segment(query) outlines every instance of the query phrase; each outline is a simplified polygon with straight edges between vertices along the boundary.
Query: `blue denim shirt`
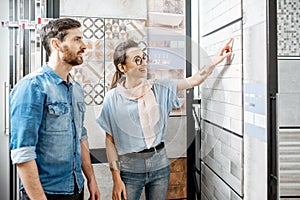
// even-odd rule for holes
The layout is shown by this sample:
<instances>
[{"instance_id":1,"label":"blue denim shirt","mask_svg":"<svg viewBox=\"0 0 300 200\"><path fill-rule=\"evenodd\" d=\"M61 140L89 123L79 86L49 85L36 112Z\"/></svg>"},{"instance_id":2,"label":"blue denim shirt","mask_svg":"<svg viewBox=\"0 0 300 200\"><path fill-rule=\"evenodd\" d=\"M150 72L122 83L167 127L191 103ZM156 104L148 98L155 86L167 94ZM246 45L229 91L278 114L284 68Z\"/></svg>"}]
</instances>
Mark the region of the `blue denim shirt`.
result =
<instances>
[{"instance_id":1,"label":"blue denim shirt","mask_svg":"<svg viewBox=\"0 0 300 200\"><path fill-rule=\"evenodd\" d=\"M47 66L43 66L42 68L26 76L15 86L10 95L11 127L11 141L10 145L12 162L15 164L36 160L40 179L45 192L49 194L72 194L74 191L74 176L81 192L84 182L83 175L81 169L81 153L80 142L87 139L87 134L84 125L84 115L85 111L84 96L83 90L79 83L73 80L68 83L56 74L52 69ZM23 188L21 183L21 189Z\"/></svg>"}]
</instances>

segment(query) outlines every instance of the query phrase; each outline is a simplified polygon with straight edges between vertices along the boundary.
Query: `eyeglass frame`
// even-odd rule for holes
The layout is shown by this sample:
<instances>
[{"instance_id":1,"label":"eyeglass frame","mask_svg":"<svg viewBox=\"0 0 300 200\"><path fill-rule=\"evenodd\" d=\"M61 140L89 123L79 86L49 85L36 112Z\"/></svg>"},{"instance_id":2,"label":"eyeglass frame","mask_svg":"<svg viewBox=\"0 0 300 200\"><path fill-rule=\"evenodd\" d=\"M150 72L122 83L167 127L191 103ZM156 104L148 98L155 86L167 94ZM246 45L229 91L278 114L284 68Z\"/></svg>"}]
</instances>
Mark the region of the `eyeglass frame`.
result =
<instances>
[{"instance_id":1,"label":"eyeglass frame","mask_svg":"<svg viewBox=\"0 0 300 200\"><path fill-rule=\"evenodd\" d=\"M149 55L144 52L143 53L143 57L142 57L138 55L134 57L131 61L131 62L135 62L137 66L142 65L143 60L145 60L147 62L149 59Z\"/></svg>"}]
</instances>

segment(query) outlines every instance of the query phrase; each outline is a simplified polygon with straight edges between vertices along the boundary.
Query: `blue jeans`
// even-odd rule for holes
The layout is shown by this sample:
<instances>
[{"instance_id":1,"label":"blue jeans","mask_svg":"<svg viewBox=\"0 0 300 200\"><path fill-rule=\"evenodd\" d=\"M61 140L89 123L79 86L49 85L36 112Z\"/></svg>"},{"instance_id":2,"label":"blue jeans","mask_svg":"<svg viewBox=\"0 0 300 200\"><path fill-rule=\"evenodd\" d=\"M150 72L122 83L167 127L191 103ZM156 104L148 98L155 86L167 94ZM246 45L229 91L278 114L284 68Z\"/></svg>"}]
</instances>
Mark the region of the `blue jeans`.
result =
<instances>
[{"instance_id":1,"label":"blue jeans","mask_svg":"<svg viewBox=\"0 0 300 200\"><path fill-rule=\"evenodd\" d=\"M169 182L170 176L170 167L168 164L168 166L158 170L142 173L137 173L127 172L121 171L121 177L124 183L126 188L127 198L129 200L139 200L143 189L145 186L145 190L146 200L165 200L168 189Z\"/></svg>"}]
</instances>

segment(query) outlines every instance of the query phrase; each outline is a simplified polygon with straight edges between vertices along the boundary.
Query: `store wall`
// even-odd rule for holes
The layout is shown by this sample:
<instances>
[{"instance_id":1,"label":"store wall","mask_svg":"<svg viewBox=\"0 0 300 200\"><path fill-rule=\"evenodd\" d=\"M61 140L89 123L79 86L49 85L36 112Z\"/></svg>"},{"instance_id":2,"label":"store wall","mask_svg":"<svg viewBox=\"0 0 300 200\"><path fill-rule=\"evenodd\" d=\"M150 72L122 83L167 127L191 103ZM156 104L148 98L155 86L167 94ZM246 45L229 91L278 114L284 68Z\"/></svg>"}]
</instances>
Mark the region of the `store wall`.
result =
<instances>
[{"instance_id":1,"label":"store wall","mask_svg":"<svg viewBox=\"0 0 300 200\"><path fill-rule=\"evenodd\" d=\"M216 0L212 1L200 1L200 46L204 51L200 58L200 66L207 64L201 60L207 60L207 57L212 58L222 46L226 44L230 38L234 39L232 46L234 54L231 59L220 64L209 78L202 84L201 89L201 156L201 197L208 200L213 199L240 199L243 194L243 125L242 72L242 38L241 1L237 0L231 1L223 1Z\"/></svg>"},{"instance_id":2,"label":"store wall","mask_svg":"<svg viewBox=\"0 0 300 200\"><path fill-rule=\"evenodd\" d=\"M84 2L80 0L60 0L60 15L77 16L103 17L104 18L124 18L139 19L143 19L147 18L147 1L143 0L121 0L99 1L86 1Z\"/></svg>"},{"instance_id":3,"label":"store wall","mask_svg":"<svg viewBox=\"0 0 300 200\"><path fill-rule=\"evenodd\" d=\"M232 46L233 52L231 59L219 64L214 72L201 86L201 146L200 150L201 170L201 196L203 200L220 199L250 199L263 200L267 199L267 145L266 90L266 71L267 67L266 58L266 11L266 2L259 0L212 0L208 1L204 0L199 4L200 22L200 48L204 50L200 55L200 66L204 65L208 58L212 58L217 52L230 38L234 39Z\"/></svg>"}]
</instances>

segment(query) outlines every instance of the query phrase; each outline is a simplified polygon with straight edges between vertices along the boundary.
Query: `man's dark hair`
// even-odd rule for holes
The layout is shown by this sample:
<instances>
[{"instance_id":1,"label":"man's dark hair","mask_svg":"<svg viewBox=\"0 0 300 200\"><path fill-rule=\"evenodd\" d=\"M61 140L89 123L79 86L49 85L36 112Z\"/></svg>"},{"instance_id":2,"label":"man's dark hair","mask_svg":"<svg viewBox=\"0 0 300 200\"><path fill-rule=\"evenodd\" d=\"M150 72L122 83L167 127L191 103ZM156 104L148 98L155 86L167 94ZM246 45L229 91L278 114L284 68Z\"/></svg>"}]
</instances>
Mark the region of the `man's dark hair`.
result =
<instances>
[{"instance_id":1,"label":"man's dark hair","mask_svg":"<svg viewBox=\"0 0 300 200\"><path fill-rule=\"evenodd\" d=\"M74 19L68 18L60 18L62 19L50 20L48 24L42 27L40 31L40 35L43 47L44 47L48 56L50 56L51 52L50 45L50 39L52 38L56 38L61 41L63 41L65 36L68 34L68 30L71 29L75 28L79 28L81 27L81 23L78 21Z\"/></svg>"}]
</instances>

